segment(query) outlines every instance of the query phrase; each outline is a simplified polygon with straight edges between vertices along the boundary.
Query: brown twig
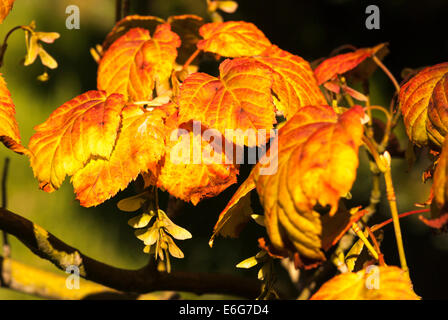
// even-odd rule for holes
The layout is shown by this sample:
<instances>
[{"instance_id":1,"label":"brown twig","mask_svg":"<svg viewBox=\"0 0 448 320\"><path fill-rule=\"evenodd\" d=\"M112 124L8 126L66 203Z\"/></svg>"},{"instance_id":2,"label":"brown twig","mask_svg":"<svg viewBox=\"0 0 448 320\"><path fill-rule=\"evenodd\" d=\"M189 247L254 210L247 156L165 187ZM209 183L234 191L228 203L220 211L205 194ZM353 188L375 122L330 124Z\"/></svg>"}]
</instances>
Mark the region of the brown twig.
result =
<instances>
[{"instance_id":1,"label":"brown twig","mask_svg":"<svg viewBox=\"0 0 448 320\"><path fill-rule=\"evenodd\" d=\"M2 197L1 208L6 209L7 207L7 181L9 165L10 160L7 156L7 158L5 158L3 170L1 183ZM3 242L2 245L2 249L3 255L7 258L11 257L10 256L10 245L8 240L8 236L6 231L2 231L2 238Z\"/></svg>"}]
</instances>

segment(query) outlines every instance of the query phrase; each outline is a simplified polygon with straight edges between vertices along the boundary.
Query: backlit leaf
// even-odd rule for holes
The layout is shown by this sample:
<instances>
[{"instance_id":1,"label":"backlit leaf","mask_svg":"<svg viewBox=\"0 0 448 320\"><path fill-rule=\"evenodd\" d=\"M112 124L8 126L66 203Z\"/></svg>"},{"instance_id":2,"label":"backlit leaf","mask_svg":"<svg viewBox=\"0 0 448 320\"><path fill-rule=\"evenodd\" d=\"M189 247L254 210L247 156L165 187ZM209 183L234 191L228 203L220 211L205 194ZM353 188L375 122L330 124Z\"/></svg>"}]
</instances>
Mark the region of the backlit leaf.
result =
<instances>
[{"instance_id":1,"label":"backlit leaf","mask_svg":"<svg viewBox=\"0 0 448 320\"><path fill-rule=\"evenodd\" d=\"M428 104L428 119L426 125L428 136L434 143L440 146L442 145L448 132L448 71L437 83L433 90L431 97Z\"/></svg>"},{"instance_id":2,"label":"backlit leaf","mask_svg":"<svg viewBox=\"0 0 448 320\"><path fill-rule=\"evenodd\" d=\"M206 24L201 27L199 31L204 40L198 42L197 47L203 51L215 53L227 57L238 57L259 55L271 45L270 41L265 36L254 24L241 21L231 21L227 22L215 22Z\"/></svg>"},{"instance_id":3,"label":"backlit leaf","mask_svg":"<svg viewBox=\"0 0 448 320\"><path fill-rule=\"evenodd\" d=\"M271 92L272 80L272 75L268 68L260 63L249 58L232 59L225 60L220 66L220 77L217 78L204 73L194 73L187 77L181 86L179 100L180 110L179 108L180 123L195 120L199 121L205 126L218 130L231 141L242 145L242 142L237 142L240 136L244 136L244 131L248 129L254 130L263 129L267 130L271 129L276 121L275 116L273 100ZM230 132L236 136L228 136L226 131L239 129L243 132ZM245 139L244 144L254 146L256 142Z\"/></svg>"},{"instance_id":4,"label":"backlit leaf","mask_svg":"<svg viewBox=\"0 0 448 320\"><path fill-rule=\"evenodd\" d=\"M122 95L118 94L107 95L104 91L89 91L67 102L54 111L45 122L35 127L36 132L32 137L29 145L30 151L35 155L30 159L34 174L40 183L40 187L46 191L50 192L60 187L66 175L73 175L87 163L91 158L98 158L109 159L113 149L119 128L121 111L125 103Z\"/></svg>"},{"instance_id":5,"label":"backlit leaf","mask_svg":"<svg viewBox=\"0 0 448 320\"><path fill-rule=\"evenodd\" d=\"M382 49L386 45L383 43L371 48L362 48L355 51L343 54L340 54L325 60L315 69L315 73L317 80L318 86L329 80L333 80L339 75L343 74L353 69L363 62L366 59L370 57Z\"/></svg>"},{"instance_id":6,"label":"backlit leaf","mask_svg":"<svg viewBox=\"0 0 448 320\"><path fill-rule=\"evenodd\" d=\"M162 106L151 111L147 111L138 106L131 105L124 108L122 114L122 122L117 141L110 158L106 159L101 158L93 159L83 168L77 171L72 178L72 181L77 198L83 206L88 207L100 204L115 195L118 191L122 190L141 173L149 171L155 172L158 161L163 157L165 150L165 133L164 120L168 115Z\"/></svg>"},{"instance_id":7,"label":"backlit leaf","mask_svg":"<svg viewBox=\"0 0 448 320\"><path fill-rule=\"evenodd\" d=\"M301 106L326 104L326 101L318 86L313 72L308 62L300 57L280 49L276 46L272 45L258 57L253 58L270 68L273 75L273 85L272 89L279 99L279 104L277 108L284 113L285 116L288 120Z\"/></svg>"},{"instance_id":8,"label":"backlit leaf","mask_svg":"<svg viewBox=\"0 0 448 320\"><path fill-rule=\"evenodd\" d=\"M428 143L427 123L431 129L432 123L428 123L428 106L434 90L437 84L448 72L448 62L425 68L407 82L401 88L398 101L403 115L405 127L410 140L415 144L422 147ZM432 133L428 136L436 143L437 139L434 138L435 130L430 129ZM437 122L436 116L432 113L431 117L434 122Z\"/></svg>"},{"instance_id":9,"label":"backlit leaf","mask_svg":"<svg viewBox=\"0 0 448 320\"><path fill-rule=\"evenodd\" d=\"M1 24L11 10L13 6L15 0L2 0L0 4L0 22Z\"/></svg>"},{"instance_id":10,"label":"backlit leaf","mask_svg":"<svg viewBox=\"0 0 448 320\"><path fill-rule=\"evenodd\" d=\"M129 101L145 101L153 99L153 91L156 84L163 84L168 81L174 67L174 63L177 56L177 49L180 45L180 37L171 31L169 24L158 25L154 33L151 38L149 30L138 28L133 28L114 42L105 53L99 63L97 82L98 88L104 90L109 93L122 93Z\"/></svg>"},{"instance_id":11,"label":"backlit leaf","mask_svg":"<svg viewBox=\"0 0 448 320\"><path fill-rule=\"evenodd\" d=\"M275 174L262 174L262 169L271 164L258 165L254 173L257 191L265 211L265 221L268 234L273 246L280 250L286 249L294 252L298 252L302 259L325 260L322 250L323 246L323 232L321 216L314 208L317 204L330 207L330 217L337 212L339 199L350 190L355 179L358 165L358 147L360 146L363 132L361 121L364 113L361 107L355 106L339 116L329 106L309 106L301 108L279 131L278 138L278 152L274 156L274 161L278 162L278 168Z\"/></svg>"},{"instance_id":12,"label":"backlit leaf","mask_svg":"<svg viewBox=\"0 0 448 320\"><path fill-rule=\"evenodd\" d=\"M322 286L311 298L311 300L418 300L421 298L415 294L411 281L404 271L397 267L393 266L383 266L379 267L373 267L369 269L364 269L356 273L350 272L338 275L326 282Z\"/></svg>"},{"instance_id":13,"label":"backlit leaf","mask_svg":"<svg viewBox=\"0 0 448 320\"><path fill-rule=\"evenodd\" d=\"M0 73L0 141L7 147L16 152L20 154L29 152L21 144L19 130L15 117L15 107L5 81L2 75Z\"/></svg>"}]
</instances>

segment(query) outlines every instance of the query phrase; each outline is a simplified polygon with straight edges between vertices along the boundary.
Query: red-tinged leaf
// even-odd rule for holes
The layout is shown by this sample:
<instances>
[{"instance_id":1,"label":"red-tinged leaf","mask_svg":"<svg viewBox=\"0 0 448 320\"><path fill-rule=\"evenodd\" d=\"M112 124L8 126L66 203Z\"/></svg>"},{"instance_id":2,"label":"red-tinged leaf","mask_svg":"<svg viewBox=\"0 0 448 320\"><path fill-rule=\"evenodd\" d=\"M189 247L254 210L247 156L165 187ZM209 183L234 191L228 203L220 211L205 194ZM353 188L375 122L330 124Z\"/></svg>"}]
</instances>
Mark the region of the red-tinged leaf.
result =
<instances>
[{"instance_id":1,"label":"red-tinged leaf","mask_svg":"<svg viewBox=\"0 0 448 320\"><path fill-rule=\"evenodd\" d=\"M272 89L278 98L277 109L283 112L287 119L293 116L300 107L308 105L317 105L326 104L326 101L318 86L313 72L308 62L300 57L280 49L276 46L272 45L258 57L253 58L267 66L271 71L273 75L273 85Z\"/></svg>"},{"instance_id":2,"label":"red-tinged leaf","mask_svg":"<svg viewBox=\"0 0 448 320\"><path fill-rule=\"evenodd\" d=\"M254 176L261 203L265 210L265 221L269 237L273 246L280 250L288 250L299 253L301 259L323 261L325 257L322 252L323 246L323 236L322 218L320 214L314 210L317 204L330 207L330 217L337 212L339 199L350 190L355 179L358 162L358 149L361 143L363 131L361 120L364 111L358 106L352 108L339 116L329 106L308 106L300 109L279 131L277 139L278 151L267 164L258 165L254 172ZM261 169L271 166L276 160L278 169L274 174L261 174ZM269 150L267 154L271 158L270 153L275 151Z\"/></svg>"},{"instance_id":3,"label":"red-tinged leaf","mask_svg":"<svg viewBox=\"0 0 448 320\"><path fill-rule=\"evenodd\" d=\"M181 39L181 45L178 51L178 56L176 60L177 63L183 65L191 55L195 52L197 48L197 44L201 39L199 32L200 27L204 24L204 20L200 17L195 15L179 15L169 17L167 21L171 26L172 31L179 35ZM194 59L193 63L196 63L198 59Z\"/></svg>"},{"instance_id":4,"label":"red-tinged leaf","mask_svg":"<svg viewBox=\"0 0 448 320\"><path fill-rule=\"evenodd\" d=\"M433 90L431 97L428 104L428 120L426 124L428 136L434 143L440 146L444 143L445 137L448 133L448 71L437 83Z\"/></svg>"},{"instance_id":5,"label":"red-tinged leaf","mask_svg":"<svg viewBox=\"0 0 448 320\"><path fill-rule=\"evenodd\" d=\"M115 41L126 33L133 28L140 28L147 29L152 35L158 26L166 22L162 19L154 16L150 16L130 15L117 22L112 29L107 35L103 42L102 47L103 51L106 51Z\"/></svg>"},{"instance_id":6,"label":"red-tinged leaf","mask_svg":"<svg viewBox=\"0 0 448 320\"><path fill-rule=\"evenodd\" d=\"M254 24L241 21L229 21L227 22L215 22L206 24L201 27L199 31L204 40L198 42L197 47L203 51L215 53L227 57L239 57L259 55L268 48L272 44L265 36Z\"/></svg>"},{"instance_id":7,"label":"red-tinged leaf","mask_svg":"<svg viewBox=\"0 0 448 320\"><path fill-rule=\"evenodd\" d=\"M156 108L151 111L147 111L140 107L133 105L129 105L122 110L122 123L115 147L109 159L91 159L87 165L76 172L72 178L72 181L77 198L83 206L88 207L100 204L115 195L118 191L122 190L141 173L150 171L155 172L158 161L163 157L165 150L165 127L164 120L168 115L164 107Z\"/></svg>"},{"instance_id":8,"label":"red-tinged leaf","mask_svg":"<svg viewBox=\"0 0 448 320\"><path fill-rule=\"evenodd\" d=\"M415 144L419 146L427 145L428 141L428 132L427 128L428 122L428 106L435 87L440 80L448 73L448 62L425 68L421 71L401 87L398 101L403 115L405 127L410 140ZM430 126L434 124L428 124L431 131L429 136L433 142L437 143L437 139L434 138L436 132ZM436 122L436 117L431 115L432 119Z\"/></svg>"},{"instance_id":9,"label":"red-tinged leaf","mask_svg":"<svg viewBox=\"0 0 448 320\"><path fill-rule=\"evenodd\" d=\"M190 122L179 126L178 115L174 113L167 122L168 136L170 140L167 144L167 149L164 161L158 177L157 187L160 187L176 197L195 205L202 199L216 196L228 187L237 181L236 177L238 173L237 167L231 160L227 158L225 152L225 142L220 133L216 131L213 140L207 141L204 132L207 128L200 126L195 129L194 124Z\"/></svg>"},{"instance_id":10,"label":"red-tinged leaf","mask_svg":"<svg viewBox=\"0 0 448 320\"><path fill-rule=\"evenodd\" d=\"M246 129L254 130L263 129L269 131L276 122L272 94L271 95L272 73L262 64L249 58L232 59L225 60L220 66L220 77L217 78L204 73L194 73L187 77L180 89L179 103L180 107L179 111L180 123L195 120L199 121L205 126L218 130L234 143L252 146L256 143L248 140L245 134ZM240 129L240 132L232 131L225 131ZM244 142L239 139L243 138Z\"/></svg>"},{"instance_id":11,"label":"red-tinged leaf","mask_svg":"<svg viewBox=\"0 0 448 320\"><path fill-rule=\"evenodd\" d=\"M418 300L421 298L413 291L413 287L408 275L404 271L397 267L393 266L382 266L380 267L372 267L368 269L364 269L356 273L350 272L338 275L326 282L322 286L311 298L311 300Z\"/></svg>"},{"instance_id":12,"label":"red-tinged leaf","mask_svg":"<svg viewBox=\"0 0 448 320\"><path fill-rule=\"evenodd\" d=\"M66 175L72 176L91 159L95 157L106 159L110 157L115 143L121 119L120 115L125 103L122 95L118 94L107 95L105 91L89 91L67 102L54 111L45 122L35 127L36 132L30 140L29 149L34 155L31 159L31 165L35 175L40 183L40 187L46 191L50 192L60 187Z\"/></svg>"},{"instance_id":13,"label":"red-tinged leaf","mask_svg":"<svg viewBox=\"0 0 448 320\"><path fill-rule=\"evenodd\" d=\"M250 193L255 187L255 182L251 174L241 185L235 193L219 216L218 220L214 227L213 233L209 242L210 247L212 247L214 240L217 235L232 237L234 238L238 236L242 228L250 219L250 215L252 214L252 210L250 206Z\"/></svg>"},{"instance_id":14,"label":"red-tinged leaf","mask_svg":"<svg viewBox=\"0 0 448 320\"><path fill-rule=\"evenodd\" d=\"M175 60L177 56L177 49L180 45L180 37L170 30L169 23L157 26L152 38L148 30L140 28L135 28L130 30L113 43L105 53L99 63L97 84L99 89L104 90L109 93L121 93L131 101L147 101L153 99L153 91L156 84L163 84L168 81L174 66Z\"/></svg>"},{"instance_id":15,"label":"red-tinged leaf","mask_svg":"<svg viewBox=\"0 0 448 320\"><path fill-rule=\"evenodd\" d=\"M0 4L0 23L2 23L12 9L13 5L15 0L2 0Z\"/></svg>"},{"instance_id":16,"label":"red-tinged leaf","mask_svg":"<svg viewBox=\"0 0 448 320\"><path fill-rule=\"evenodd\" d=\"M366 59L372 56L386 45L383 43L371 48L365 48L359 49L355 51L343 54L337 55L328 59L324 60L315 70L315 74L317 79L317 83L320 85L327 81L335 79L339 75L343 74L355 68Z\"/></svg>"},{"instance_id":17,"label":"red-tinged leaf","mask_svg":"<svg viewBox=\"0 0 448 320\"><path fill-rule=\"evenodd\" d=\"M11 95L1 74L0 75L0 141L7 147L16 152L20 154L28 153L27 149L21 145L19 130L15 117L15 107Z\"/></svg>"}]
</instances>

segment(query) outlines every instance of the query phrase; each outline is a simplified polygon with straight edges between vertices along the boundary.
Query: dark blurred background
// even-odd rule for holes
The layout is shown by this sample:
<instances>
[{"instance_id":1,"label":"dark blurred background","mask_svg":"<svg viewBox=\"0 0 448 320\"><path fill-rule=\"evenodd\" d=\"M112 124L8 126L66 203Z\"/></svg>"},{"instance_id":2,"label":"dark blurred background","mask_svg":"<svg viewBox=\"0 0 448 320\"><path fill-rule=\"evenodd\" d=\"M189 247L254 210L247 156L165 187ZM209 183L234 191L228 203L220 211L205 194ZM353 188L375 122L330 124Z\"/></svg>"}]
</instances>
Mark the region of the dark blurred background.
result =
<instances>
[{"instance_id":1,"label":"dark blurred background","mask_svg":"<svg viewBox=\"0 0 448 320\"><path fill-rule=\"evenodd\" d=\"M255 23L273 43L310 61L329 55L332 50L344 44L351 44L357 47L372 46L382 42L389 42L390 52L384 61L400 82L400 73L405 68L415 68L448 61L448 42L446 22L448 3L442 0L412 1L399 0L385 1L333 0L319 1L279 0L240 0L237 12L231 15L223 14L225 20L243 20ZM59 68L49 72L50 80L44 84L35 79L43 70L39 62L28 68L22 65L25 49L23 34L15 34L11 37L2 70L17 108L17 117L25 146L33 132L33 126L43 122L56 107L79 94L96 87L96 64L88 50L102 41L114 23L114 0L86 0L17 0L12 11L0 28L1 39L11 27L36 21L38 31L58 31L62 37L46 47L59 63ZM0 147L0 160L8 156L12 159L9 188L9 209L34 221L84 253L107 263L124 268L140 268L149 258L142 252L143 246L126 222L131 216L116 209L116 201L133 194L132 186L99 207L88 209L80 207L67 181L59 191L48 195L38 189L27 159ZM194 239L179 243L186 256L185 260L174 260L174 269L233 273L255 277L255 270L239 270L234 267L237 263L257 252L256 238L264 233L262 229L251 222L238 239L217 239L212 250L207 245L218 215L238 186L232 186L217 199L205 200L195 207L186 204L174 221L191 231ZM426 299L447 299L448 238L446 234L431 230L420 222L415 215L402 220L403 235L410 271L416 293ZM400 213L415 209L414 203L427 200L430 185L421 183L421 172L429 165L428 160L422 156L410 171L404 159L393 159L394 178ZM166 18L171 15L191 13L207 17L205 0L132 0L131 13L148 14ZM353 189L353 205L366 205L369 197L370 181L365 152L360 151L361 163L356 184ZM386 77L378 70L370 81L372 104L388 106L394 89ZM17 260L57 272L51 264L34 256L20 242L12 239L12 256ZM399 265L392 226L387 226L382 249L388 264ZM82 25L78 31L65 29L65 8L71 4L79 5ZM371 3L380 7L380 30L367 30L365 26L365 9ZM384 196L372 223L385 220L391 217ZM287 284L285 271L278 265L280 276L278 284L283 291L294 295L294 288ZM0 288L0 299L34 298ZM407 141L402 127L395 129L402 148L407 148ZM168 196L162 194L162 209ZM240 181L250 169L245 168Z\"/></svg>"}]
</instances>

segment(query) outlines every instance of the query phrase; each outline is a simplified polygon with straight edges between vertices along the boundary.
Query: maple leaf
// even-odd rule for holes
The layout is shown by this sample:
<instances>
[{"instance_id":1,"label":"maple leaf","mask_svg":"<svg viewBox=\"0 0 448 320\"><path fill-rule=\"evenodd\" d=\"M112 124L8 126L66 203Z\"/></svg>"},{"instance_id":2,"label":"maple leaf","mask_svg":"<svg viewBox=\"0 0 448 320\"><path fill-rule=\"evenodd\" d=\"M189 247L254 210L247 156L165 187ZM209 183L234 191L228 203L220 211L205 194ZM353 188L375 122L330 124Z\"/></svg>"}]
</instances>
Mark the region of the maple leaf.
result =
<instances>
[{"instance_id":1,"label":"maple leaf","mask_svg":"<svg viewBox=\"0 0 448 320\"><path fill-rule=\"evenodd\" d=\"M148 111L139 106L133 105L127 105L122 112L122 122L120 131L112 153L108 159L93 159L73 175L72 181L77 198L83 206L88 207L100 204L113 196L119 191L125 189L129 183L135 179L139 174L149 171L155 173L157 170L157 164L163 156L165 152L165 127L164 122L168 115L170 109L164 106Z\"/></svg>"},{"instance_id":2,"label":"maple leaf","mask_svg":"<svg viewBox=\"0 0 448 320\"><path fill-rule=\"evenodd\" d=\"M403 115L404 122L409 139L415 144L419 146L425 146L428 142L428 128L430 132L429 137L435 144L440 144L440 137L437 133L437 127L440 128L438 116L433 113L437 111L440 93L436 92L435 100L431 104L431 118L428 122L428 108L434 89L439 81L448 73L448 62L425 68L407 82L401 88L398 100L399 106ZM438 91L444 89L439 86ZM439 112L443 112L441 109Z\"/></svg>"},{"instance_id":3,"label":"maple leaf","mask_svg":"<svg viewBox=\"0 0 448 320\"><path fill-rule=\"evenodd\" d=\"M20 136L18 125L15 118L15 107L9 91L6 85L6 83L1 73L0 75L0 141L7 147L16 152L20 154L28 153L28 150L21 145Z\"/></svg>"},{"instance_id":4,"label":"maple leaf","mask_svg":"<svg viewBox=\"0 0 448 320\"><path fill-rule=\"evenodd\" d=\"M226 22L216 22L205 24L200 28L199 32L203 39L198 42L197 47L203 51L215 53L227 57L239 57L259 55L271 45L270 41L265 36L254 24L241 21L230 21Z\"/></svg>"},{"instance_id":5,"label":"maple leaf","mask_svg":"<svg viewBox=\"0 0 448 320\"><path fill-rule=\"evenodd\" d=\"M325 260L322 250L322 226L321 215L313 209L316 204L330 207L330 217L337 212L339 199L350 190L356 177L356 171L358 164L358 149L361 143L363 131L361 120L363 113L362 107L355 106L339 116L329 106L308 106L301 108L279 131L278 138L278 152L272 161L277 161L279 170L274 174L259 174L266 164L261 165L254 173L257 191L265 211L265 221L269 237L273 246L279 249L286 249L297 252L303 257L314 260Z\"/></svg>"},{"instance_id":6,"label":"maple leaf","mask_svg":"<svg viewBox=\"0 0 448 320\"><path fill-rule=\"evenodd\" d=\"M256 142L247 140L244 132L248 129L256 130L261 129L270 130L276 121L275 116L273 100L271 92L272 80L272 75L269 69L259 62L249 58L240 58L232 60L228 59L220 64L220 78L203 73L193 73L187 77L180 88L179 103L179 118L180 123L196 120L208 127L218 130L233 142L241 144L240 137L244 137L244 145L253 146ZM235 130L240 128L240 132L230 132L226 130Z\"/></svg>"},{"instance_id":7,"label":"maple leaf","mask_svg":"<svg viewBox=\"0 0 448 320\"><path fill-rule=\"evenodd\" d=\"M443 143L448 132L448 71L436 84L434 88L430 99L428 103L428 118L426 123L426 127L428 136L436 145L441 146Z\"/></svg>"},{"instance_id":8,"label":"maple leaf","mask_svg":"<svg viewBox=\"0 0 448 320\"><path fill-rule=\"evenodd\" d=\"M356 273L349 272L338 275L326 282L322 286L309 300L418 300L421 298L413 291L413 287L408 275L400 268L393 266L384 266L376 267L376 266L369 269L364 269Z\"/></svg>"},{"instance_id":9,"label":"maple leaf","mask_svg":"<svg viewBox=\"0 0 448 320\"><path fill-rule=\"evenodd\" d=\"M112 152L119 129L121 111L125 104L123 96L119 94L112 94L108 96L105 91L88 91L65 103L53 112L45 122L35 127L36 132L32 137L29 144L29 148L32 153L31 164L34 174L40 183L40 187L46 191L51 192L59 188L67 175L71 176L84 166L91 158L96 157L108 159Z\"/></svg>"},{"instance_id":10,"label":"maple leaf","mask_svg":"<svg viewBox=\"0 0 448 320\"><path fill-rule=\"evenodd\" d=\"M276 46L272 45L259 56L253 58L267 66L271 71L273 75L273 85L272 89L278 99L277 108L284 113L285 117L288 119L295 114L299 107L309 105L317 105L326 104L326 101L318 86L313 72L308 62L300 57L280 49Z\"/></svg>"},{"instance_id":11,"label":"maple leaf","mask_svg":"<svg viewBox=\"0 0 448 320\"><path fill-rule=\"evenodd\" d=\"M177 55L177 49L180 45L180 39L178 35L171 31L169 24L162 24L157 26L152 38L148 30L140 28L133 28L114 42L105 53L99 62L97 82L98 89L104 90L109 93L122 93L128 100L135 101L147 101L153 99L153 90L157 84L165 84L171 75Z\"/></svg>"},{"instance_id":12,"label":"maple leaf","mask_svg":"<svg viewBox=\"0 0 448 320\"><path fill-rule=\"evenodd\" d=\"M2 23L12 9L13 5L15 0L2 0L0 4L0 23Z\"/></svg>"},{"instance_id":13,"label":"maple leaf","mask_svg":"<svg viewBox=\"0 0 448 320\"><path fill-rule=\"evenodd\" d=\"M205 127L200 126L196 132L191 122L180 125L177 113L173 113L166 125L170 139L167 143L167 148L164 162L161 166L160 174L158 175L157 186L167 191L174 196L187 202L191 202L195 205L202 199L216 196L232 184L236 183L236 176L238 172L237 166L226 156L225 149L225 142L219 133L215 133L221 142L214 140L207 140L204 134ZM209 157L205 159L204 155Z\"/></svg>"},{"instance_id":14,"label":"maple leaf","mask_svg":"<svg viewBox=\"0 0 448 320\"><path fill-rule=\"evenodd\" d=\"M345 73L353 69L359 65L365 60L370 57L374 55L383 48L386 44L383 43L371 48L362 48L349 53L341 54L335 56L325 60L314 70L318 85L320 85L330 80L334 80L337 76Z\"/></svg>"}]
</instances>

